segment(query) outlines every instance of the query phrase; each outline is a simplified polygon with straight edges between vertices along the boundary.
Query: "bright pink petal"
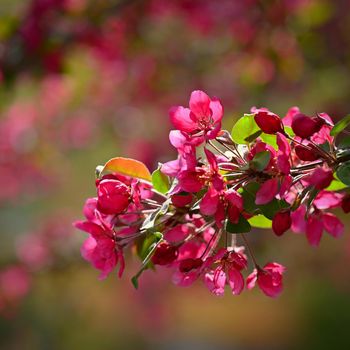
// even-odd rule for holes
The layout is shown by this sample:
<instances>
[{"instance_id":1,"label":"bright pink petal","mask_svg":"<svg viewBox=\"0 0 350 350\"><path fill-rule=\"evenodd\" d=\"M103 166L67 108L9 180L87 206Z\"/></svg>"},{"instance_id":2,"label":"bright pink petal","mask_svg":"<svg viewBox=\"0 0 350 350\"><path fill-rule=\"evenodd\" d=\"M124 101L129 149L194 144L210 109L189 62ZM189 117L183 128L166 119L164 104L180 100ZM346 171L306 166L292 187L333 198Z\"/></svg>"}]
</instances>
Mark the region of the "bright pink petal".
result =
<instances>
[{"instance_id":1,"label":"bright pink petal","mask_svg":"<svg viewBox=\"0 0 350 350\"><path fill-rule=\"evenodd\" d=\"M206 155L208 162L208 163L210 167L213 171L217 172L218 170L217 160L216 157L212 152L205 148L204 151Z\"/></svg>"},{"instance_id":2,"label":"bright pink petal","mask_svg":"<svg viewBox=\"0 0 350 350\"><path fill-rule=\"evenodd\" d=\"M206 273L204 277L204 282L208 289L214 294L218 296L223 296L224 294L224 289L226 282L226 275L224 271L220 268L218 268L212 273Z\"/></svg>"},{"instance_id":3,"label":"bright pink petal","mask_svg":"<svg viewBox=\"0 0 350 350\"><path fill-rule=\"evenodd\" d=\"M330 213L325 213L322 218L324 229L335 238L339 238L344 232L344 225L334 214Z\"/></svg>"},{"instance_id":4,"label":"bright pink petal","mask_svg":"<svg viewBox=\"0 0 350 350\"><path fill-rule=\"evenodd\" d=\"M209 97L205 92L198 90L191 92L190 102L189 103L190 109L193 115L191 115L192 119L196 121L203 118L207 118L211 116L210 103L211 101Z\"/></svg>"},{"instance_id":5,"label":"bright pink petal","mask_svg":"<svg viewBox=\"0 0 350 350\"><path fill-rule=\"evenodd\" d=\"M191 285L198 279L199 275L197 271L191 271L187 273L182 273L179 271L177 271L173 274L172 279L173 283L176 285L183 287L187 287Z\"/></svg>"},{"instance_id":6,"label":"bright pink petal","mask_svg":"<svg viewBox=\"0 0 350 350\"><path fill-rule=\"evenodd\" d=\"M180 163L178 159L170 161L169 161L161 165L161 172L169 176L176 177L180 170Z\"/></svg>"},{"instance_id":7,"label":"bright pink petal","mask_svg":"<svg viewBox=\"0 0 350 350\"><path fill-rule=\"evenodd\" d=\"M243 209L243 199L241 195L236 191L232 189L230 189L225 192L225 197L226 199L231 205L237 207L241 212Z\"/></svg>"},{"instance_id":8,"label":"bright pink petal","mask_svg":"<svg viewBox=\"0 0 350 350\"><path fill-rule=\"evenodd\" d=\"M188 138L179 130L171 130L169 134L169 138L171 145L178 149L182 149L187 142L188 142Z\"/></svg>"},{"instance_id":9,"label":"bright pink petal","mask_svg":"<svg viewBox=\"0 0 350 350\"><path fill-rule=\"evenodd\" d=\"M176 106L178 107L172 107L169 112L170 121L174 126L178 130L191 133L197 130L197 126L194 122L190 117L190 110L181 106Z\"/></svg>"},{"instance_id":10,"label":"bright pink petal","mask_svg":"<svg viewBox=\"0 0 350 350\"><path fill-rule=\"evenodd\" d=\"M336 192L326 191L321 191L317 196L313 202L313 206L314 205L319 209L328 209L337 207L341 205L343 196L342 194Z\"/></svg>"},{"instance_id":11,"label":"bright pink petal","mask_svg":"<svg viewBox=\"0 0 350 350\"><path fill-rule=\"evenodd\" d=\"M81 247L81 254L84 259L90 262L92 261L92 257L94 249L95 249L97 244L96 240L92 237L90 235L90 237L86 239Z\"/></svg>"},{"instance_id":12,"label":"bright pink petal","mask_svg":"<svg viewBox=\"0 0 350 350\"><path fill-rule=\"evenodd\" d=\"M290 166L290 161L289 157L283 154L279 154L277 157L277 166L279 171L283 174L288 175L290 172L291 164Z\"/></svg>"},{"instance_id":13,"label":"bright pink petal","mask_svg":"<svg viewBox=\"0 0 350 350\"><path fill-rule=\"evenodd\" d=\"M256 195L256 199L255 202L257 205L261 205L266 204L273 200L276 195L278 192L278 179L274 178L268 180L262 184Z\"/></svg>"},{"instance_id":14,"label":"bright pink petal","mask_svg":"<svg viewBox=\"0 0 350 350\"><path fill-rule=\"evenodd\" d=\"M254 269L252 273L247 277L246 282L246 286L248 290L250 290L254 288L256 284L257 280L257 269Z\"/></svg>"},{"instance_id":15,"label":"bright pink petal","mask_svg":"<svg viewBox=\"0 0 350 350\"><path fill-rule=\"evenodd\" d=\"M104 229L100 226L92 222L86 221L78 221L74 223L74 226L78 229L86 232L90 234L95 238L96 238L105 234L105 233Z\"/></svg>"},{"instance_id":16,"label":"bright pink petal","mask_svg":"<svg viewBox=\"0 0 350 350\"><path fill-rule=\"evenodd\" d=\"M93 221L96 217L95 216L95 212L97 204L97 198L88 198L85 203L83 210L84 215L89 221Z\"/></svg>"},{"instance_id":17,"label":"bright pink petal","mask_svg":"<svg viewBox=\"0 0 350 350\"><path fill-rule=\"evenodd\" d=\"M228 270L228 283L234 295L239 295L242 291L244 287L244 280L242 275L239 271L234 268Z\"/></svg>"},{"instance_id":18,"label":"bright pink petal","mask_svg":"<svg viewBox=\"0 0 350 350\"><path fill-rule=\"evenodd\" d=\"M291 107L288 111L286 115L282 120L283 124L290 127L291 126L294 115L295 115L301 112L300 111L298 107Z\"/></svg>"},{"instance_id":19,"label":"bright pink petal","mask_svg":"<svg viewBox=\"0 0 350 350\"><path fill-rule=\"evenodd\" d=\"M212 118L215 124L216 123L221 122L221 121L223 117L223 107L221 103L218 99L214 98L213 98L210 103L209 105L210 109L212 112Z\"/></svg>"},{"instance_id":20,"label":"bright pink petal","mask_svg":"<svg viewBox=\"0 0 350 350\"><path fill-rule=\"evenodd\" d=\"M306 219L305 221L306 208L304 205L300 205L299 208L292 212L291 213L292 224L291 227L292 231L296 233L304 233L306 230Z\"/></svg>"},{"instance_id":21,"label":"bright pink petal","mask_svg":"<svg viewBox=\"0 0 350 350\"><path fill-rule=\"evenodd\" d=\"M202 189L203 185L202 183L195 172L189 171L182 171L178 178L180 186L183 190L184 191L192 193L200 191Z\"/></svg>"},{"instance_id":22,"label":"bright pink petal","mask_svg":"<svg viewBox=\"0 0 350 350\"><path fill-rule=\"evenodd\" d=\"M282 181L281 184L279 192L279 196L282 197L284 196L287 191L289 191L292 184L293 178L289 175L285 176L284 176Z\"/></svg>"},{"instance_id":23,"label":"bright pink petal","mask_svg":"<svg viewBox=\"0 0 350 350\"><path fill-rule=\"evenodd\" d=\"M257 281L260 288L264 293L266 295L274 298L280 295L283 289L283 274L285 270L284 266L276 263L267 263L263 269L258 271L258 276Z\"/></svg>"},{"instance_id":24,"label":"bright pink petal","mask_svg":"<svg viewBox=\"0 0 350 350\"><path fill-rule=\"evenodd\" d=\"M283 134L279 133L277 133L277 137L276 139L278 147L278 152L284 154L284 155L289 156L291 152L291 148L289 143L287 139Z\"/></svg>"},{"instance_id":25,"label":"bright pink petal","mask_svg":"<svg viewBox=\"0 0 350 350\"><path fill-rule=\"evenodd\" d=\"M168 230L164 235L165 240L171 243L173 243L181 241L185 239L189 234L189 228L188 226L184 224L185 225L177 225L174 227Z\"/></svg>"},{"instance_id":26,"label":"bright pink petal","mask_svg":"<svg viewBox=\"0 0 350 350\"><path fill-rule=\"evenodd\" d=\"M323 225L322 221L318 218L314 216L310 216L308 220L306 226L306 234L308 241L310 245L316 247L319 245L322 235L323 229Z\"/></svg>"},{"instance_id":27,"label":"bright pink petal","mask_svg":"<svg viewBox=\"0 0 350 350\"><path fill-rule=\"evenodd\" d=\"M321 190L329 186L333 179L333 171L327 167L323 167L319 166L314 169L310 176L308 176L307 181L316 188L316 189Z\"/></svg>"},{"instance_id":28,"label":"bright pink petal","mask_svg":"<svg viewBox=\"0 0 350 350\"><path fill-rule=\"evenodd\" d=\"M205 138L208 140L215 139L219 132L220 132L221 128L221 122L216 122L218 123L214 124L213 128L206 133Z\"/></svg>"},{"instance_id":29,"label":"bright pink petal","mask_svg":"<svg viewBox=\"0 0 350 350\"><path fill-rule=\"evenodd\" d=\"M215 216L216 225L220 228L224 227L223 226L223 221L224 221L226 217L224 204L220 201L216 212L214 218Z\"/></svg>"},{"instance_id":30,"label":"bright pink petal","mask_svg":"<svg viewBox=\"0 0 350 350\"><path fill-rule=\"evenodd\" d=\"M219 193L212 187L211 186L203 197L200 203L200 211L203 215L207 215L208 216L213 215L216 213L219 202Z\"/></svg>"}]
</instances>

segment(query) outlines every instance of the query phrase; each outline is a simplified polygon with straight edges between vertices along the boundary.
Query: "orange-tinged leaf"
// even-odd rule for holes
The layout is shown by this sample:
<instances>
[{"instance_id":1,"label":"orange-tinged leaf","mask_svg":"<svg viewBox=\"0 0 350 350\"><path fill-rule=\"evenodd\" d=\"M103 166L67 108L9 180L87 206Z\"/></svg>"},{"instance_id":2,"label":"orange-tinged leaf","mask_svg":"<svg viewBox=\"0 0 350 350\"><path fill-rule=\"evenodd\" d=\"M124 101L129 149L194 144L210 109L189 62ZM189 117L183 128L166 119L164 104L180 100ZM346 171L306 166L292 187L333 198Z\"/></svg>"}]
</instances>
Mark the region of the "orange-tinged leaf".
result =
<instances>
[{"instance_id":1,"label":"orange-tinged leaf","mask_svg":"<svg viewBox=\"0 0 350 350\"><path fill-rule=\"evenodd\" d=\"M107 170L125 175L132 177L143 179L151 182L152 178L151 174L146 166L142 162L133 159L120 157L116 157L109 160L104 166L103 170Z\"/></svg>"}]
</instances>

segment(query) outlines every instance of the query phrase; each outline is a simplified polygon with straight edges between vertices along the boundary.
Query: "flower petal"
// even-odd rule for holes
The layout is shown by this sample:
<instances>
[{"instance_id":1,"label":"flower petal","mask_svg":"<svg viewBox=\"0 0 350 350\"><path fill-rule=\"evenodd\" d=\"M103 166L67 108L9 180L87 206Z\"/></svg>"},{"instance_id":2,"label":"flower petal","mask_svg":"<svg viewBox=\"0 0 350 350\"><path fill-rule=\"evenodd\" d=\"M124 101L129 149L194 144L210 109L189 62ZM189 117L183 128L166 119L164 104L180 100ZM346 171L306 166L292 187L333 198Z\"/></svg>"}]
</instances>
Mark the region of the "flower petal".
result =
<instances>
[{"instance_id":1,"label":"flower petal","mask_svg":"<svg viewBox=\"0 0 350 350\"><path fill-rule=\"evenodd\" d=\"M197 126L195 122L190 118L190 110L181 106L176 106L178 107L172 107L169 111L169 115L171 123L173 124L175 128L181 131L187 132L191 133L197 130Z\"/></svg>"},{"instance_id":2,"label":"flower petal","mask_svg":"<svg viewBox=\"0 0 350 350\"><path fill-rule=\"evenodd\" d=\"M306 226L306 235L310 245L316 247L319 245L322 236L323 226L322 221L318 218L314 216L311 216L308 220Z\"/></svg>"},{"instance_id":3,"label":"flower petal","mask_svg":"<svg viewBox=\"0 0 350 350\"><path fill-rule=\"evenodd\" d=\"M273 200L276 195L278 191L278 179L274 178L268 180L262 184L256 195L256 199L255 202L257 205L261 205L266 204Z\"/></svg>"},{"instance_id":4,"label":"flower petal","mask_svg":"<svg viewBox=\"0 0 350 350\"><path fill-rule=\"evenodd\" d=\"M199 90L196 90L191 93L191 95L189 103L190 109L192 113L192 120L198 121L196 120L200 119L210 117L212 113L210 109L210 103L211 101L208 95L204 92Z\"/></svg>"},{"instance_id":5,"label":"flower petal","mask_svg":"<svg viewBox=\"0 0 350 350\"><path fill-rule=\"evenodd\" d=\"M234 268L228 270L228 284L229 284L233 294L235 295L239 295L242 291L244 287L244 280L242 275L239 271Z\"/></svg>"},{"instance_id":6,"label":"flower petal","mask_svg":"<svg viewBox=\"0 0 350 350\"><path fill-rule=\"evenodd\" d=\"M322 218L324 229L331 235L336 238L340 237L344 232L344 225L334 214L330 213L325 213Z\"/></svg>"}]
</instances>

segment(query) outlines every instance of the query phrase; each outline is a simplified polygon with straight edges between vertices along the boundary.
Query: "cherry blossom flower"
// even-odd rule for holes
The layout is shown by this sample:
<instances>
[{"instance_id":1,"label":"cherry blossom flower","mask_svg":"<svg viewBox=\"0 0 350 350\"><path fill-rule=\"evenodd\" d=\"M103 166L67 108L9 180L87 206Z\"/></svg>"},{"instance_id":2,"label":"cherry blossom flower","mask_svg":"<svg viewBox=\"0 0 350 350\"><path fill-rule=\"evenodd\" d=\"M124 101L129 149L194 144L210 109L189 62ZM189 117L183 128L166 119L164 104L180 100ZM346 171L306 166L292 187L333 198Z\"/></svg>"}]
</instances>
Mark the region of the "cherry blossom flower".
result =
<instances>
[{"instance_id":1,"label":"cherry blossom flower","mask_svg":"<svg viewBox=\"0 0 350 350\"><path fill-rule=\"evenodd\" d=\"M280 295L283 289L283 274L285 271L285 267L280 264L272 262L274 263L268 263L262 268L259 267L254 269L254 270L247 278L247 286L248 290L253 289L257 281L259 287L267 296L275 298Z\"/></svg>"},{"instance_id":2,"label":"cherry blossom flower","mask_svg":"<svg viewBox=\"0 0 350 350\"><path fill-rule=\"evenodd\" d=\"M219 100L215 98L211 100L205 92L198 90L192 92L189 104L189 108L185 108L181 106L171 108L169 112L171 123L179 130L185 132L194 137L206 138L207 140L215 138L221 129L221 122L223 115L223 108Z\"/></svg>"}]
</instances>

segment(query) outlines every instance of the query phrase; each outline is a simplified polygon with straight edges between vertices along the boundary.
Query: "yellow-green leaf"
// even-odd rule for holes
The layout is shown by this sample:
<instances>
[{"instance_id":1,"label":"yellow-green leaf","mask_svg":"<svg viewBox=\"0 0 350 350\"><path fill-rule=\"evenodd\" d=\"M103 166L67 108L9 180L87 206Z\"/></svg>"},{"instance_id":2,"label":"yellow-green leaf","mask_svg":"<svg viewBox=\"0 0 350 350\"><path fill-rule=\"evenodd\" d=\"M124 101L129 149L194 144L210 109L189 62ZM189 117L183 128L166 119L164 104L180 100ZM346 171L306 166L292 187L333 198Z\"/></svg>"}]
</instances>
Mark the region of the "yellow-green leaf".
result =
<instances>
[{"instance_id":1,"label":"yellow-green leaf","mask_svg":"<svg viewBox=\"0 0 350 350\"><path fill-rule=\"evenodd\" d=\"M248 221L252 227L261 228L271 228L272 226L272 221L267 218L263 215L259 215L261 214L254 216L249 219L248 220Z\"/></svg>"},{"instance_id":2,"label":"yellow-green leaf","mask_svg":"<svg viewBox=\"0 0 350 350\"><path fill-rule=\"evenodd\" d=\"M120 157L116 157L111 159L104 165L103 170L107 170L113 172L115 172L132 177L146 180L151 182L152 178L151 174L146 166L142 162L133 159Z\"/></svg>"}]
</instances>

